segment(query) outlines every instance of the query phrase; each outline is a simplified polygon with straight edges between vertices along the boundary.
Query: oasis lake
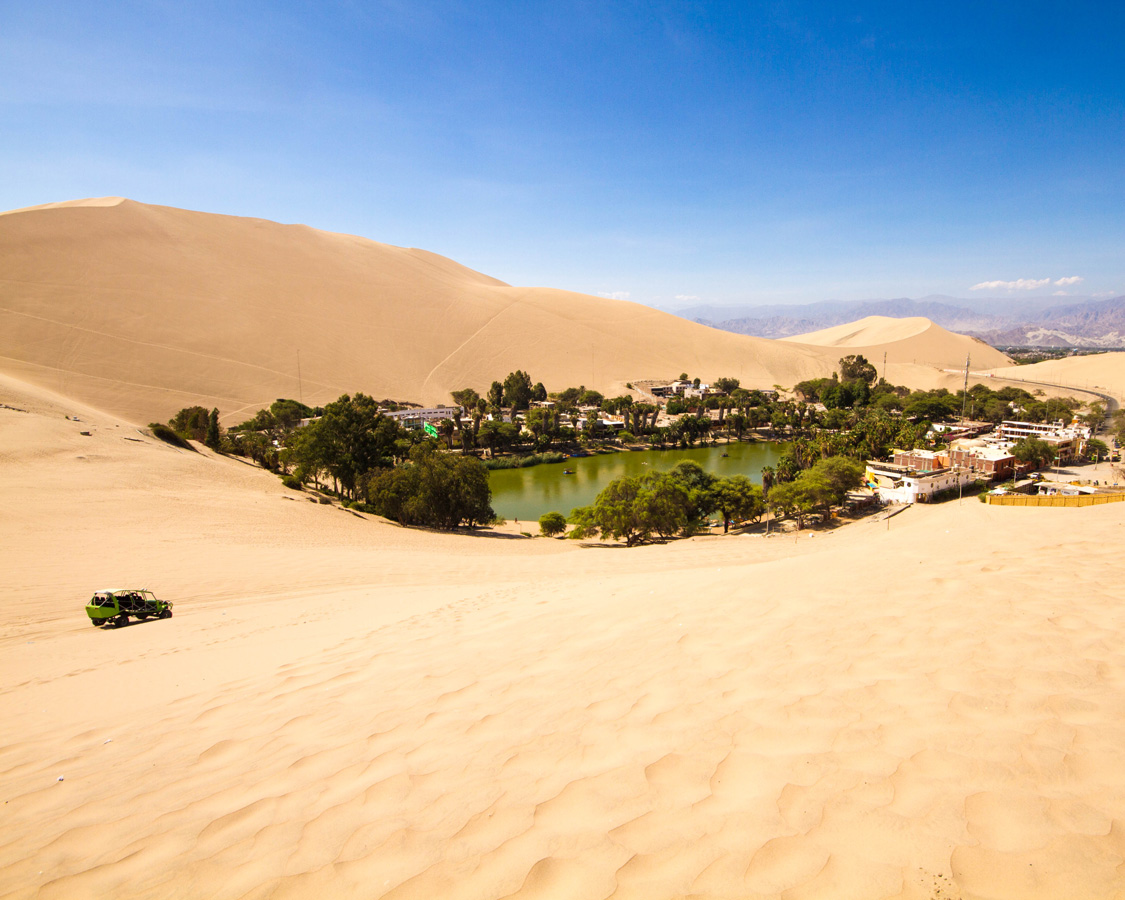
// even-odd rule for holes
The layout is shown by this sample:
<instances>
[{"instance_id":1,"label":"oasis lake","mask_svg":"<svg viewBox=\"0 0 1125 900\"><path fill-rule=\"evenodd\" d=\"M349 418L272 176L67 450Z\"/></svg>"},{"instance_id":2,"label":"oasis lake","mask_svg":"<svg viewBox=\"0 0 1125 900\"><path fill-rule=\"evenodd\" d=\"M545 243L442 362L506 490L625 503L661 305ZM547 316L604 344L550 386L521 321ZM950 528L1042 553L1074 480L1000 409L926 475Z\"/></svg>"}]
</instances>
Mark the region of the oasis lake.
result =
<instances>
[{"instance_id":1,"label":"oasis lake","mask_svg":"<svg viewBox=\"0 0 1125 900\"><path fill-rule=\"evenodd\" d=\"M666 471L682 460L694 460L710 473L718 476L745 475L760 485L762 467L774 465L784 450L785 444L770 442L734 443L702 448L635 451L567 458L562 463L542 464L520 469L491 470L492 505L497 514L511 520L533 523L546 512L557 511L568 516L573 508L590 504L601 490L614 479L627 475L638 475L653 471ZM563 474L565 470L574 471L572 475Z\"/></svg>"}]
</instances>

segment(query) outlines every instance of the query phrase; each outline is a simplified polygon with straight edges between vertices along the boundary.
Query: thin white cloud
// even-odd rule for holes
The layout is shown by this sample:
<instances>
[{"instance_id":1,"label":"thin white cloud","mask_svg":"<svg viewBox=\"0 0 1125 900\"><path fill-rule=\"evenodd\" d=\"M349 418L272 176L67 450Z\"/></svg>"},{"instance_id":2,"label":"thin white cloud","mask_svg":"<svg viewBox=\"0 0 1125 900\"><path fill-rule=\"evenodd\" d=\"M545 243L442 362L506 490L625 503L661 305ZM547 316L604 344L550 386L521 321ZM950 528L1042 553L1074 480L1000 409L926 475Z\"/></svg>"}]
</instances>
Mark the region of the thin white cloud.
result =
<instances>
[{"instance_id":1,"label":"thin white cloud","mask_svg":"<svg viewBox=\"0 0 1125 900\"><path fill-rule=\"evenodd\" d=\"M1078 284L1084 280L1082 276L1071 276L1060 278L1054 281L1054 285L1060 287Z\"/></svg>"},{"instance_id":2,"label":"thin white cloud","mask_svg":"<svg viewBox=\"0 0 1125 900\"><path fill-rule=\"evenodd\" d=\"M677 294L674 298L679 301L699 301L701 298L695 295Z\"/></svg>"},{"instance_id":3,"label":"thin white cloud","mask_svg":"<svg viewBox=\"0 0 1125 900\"><path fill-rule=\"evenodd\" d=\"M1092 294L1091 296L1096 299L1108 298L1112 297L1117 296L1118 292L1114 291L1103 291Z\"/></svg>"},{"instance_id":4,"label":"thin white cloud","mask_svg":"<svg viewBox=\"0 0 1125 900\"><path fill-rule=\"evenodd\" d=\"M1066 291L1061 290L1053 292L1052 296L1060 296L1064 297L1070 295Z\"/></svg>"},{"instance_id":5,"label":"thin white cloud","mask_svg":"<svg viewBox=\"0 0 1125 900\"><path fill-rule=\"evenodd\" d=\"M1021 278L1013 281L1004 281L1000 280L981 282L969 288L974 291L983 290L1034 290L1051 284L1051 278L1037 279L1027 279Z\"/></svg>"},{"instance_id":6,"label":"thin white cloud","mask_svg":"<svg viewBox=\"0 0 1125 900\"><path fill-rule=\"evenodd\" d=\"M628 300L632 293L628 291L615 291L613 292L599 292L598 296L608 299L619 300Z\"/></svg>"}]
</instances>

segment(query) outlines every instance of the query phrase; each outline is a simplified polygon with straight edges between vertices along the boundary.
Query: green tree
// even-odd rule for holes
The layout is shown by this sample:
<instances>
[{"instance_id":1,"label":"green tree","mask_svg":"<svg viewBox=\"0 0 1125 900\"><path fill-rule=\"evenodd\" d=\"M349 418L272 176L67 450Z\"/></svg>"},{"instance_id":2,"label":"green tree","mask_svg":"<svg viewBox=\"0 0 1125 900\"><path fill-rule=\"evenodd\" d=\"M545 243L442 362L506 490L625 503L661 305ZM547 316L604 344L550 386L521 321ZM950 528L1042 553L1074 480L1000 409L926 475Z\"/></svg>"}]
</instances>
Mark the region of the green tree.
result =
<instances>
[{"instance_id":1,"label":"green tree","mask_svg":"<svg viewBox=\"0 0 1125 900\"><path fill-rule=\"evenodd\" d=\"M319 489L322 477L326 475L328 470L328 461L332 451L327 431L315 422L296 431L290 436L280 454L280 461L286 469L292 468L297 479L304 485L311 479Z\"/></svg>"},{"instance_id":2,"label":"green tree","mask_svg":"<svg viewBox=\"0 0 1125 900\"><path fill-rule=\"evenodd\" d=\"M456 431L456 426L452 419L444 418L437 423L436 429L441 437L446 443L446 448L451 451L453 447L453 438Z\"/></svg>"},{"instance_id":3,"label":"green tree","mask_svg":"<svg viewBox=\"0 0 1125 900\"><path fill-rule=\"evenodd\" d=\"M1046 442L1038 438L1030 437L1024 438L1012 445L1010 452L1015 459L1023 463L1031 465L1036 468L1050 464L1055 458L1055 450Z\"/></svg>"},{"instance_id":4,"label":"green tree","mask_svg":"<svg viewBox=\"0 0 1125 900\"><path fill-rule=\"evenodd\" d=\"M554 430L555 414L550 410L538 407L529 410L526 416L526 428L532 433L536 447L544 449L549 446Z\"/></svg>"},{"instance_id":5,"label":"green tree","mask_svg":"<svg viewBox=\"0 0 1125 900\"><path fill-rule=\"evenodd\" d=\"M218 408L213 408L209 414L207 430L204 443L211 449L215 451L219 450L221 446L221 436L218 418L219 414Z\"/></svg>"},{"instance_id":6,"label":"green tree","mask_svg":"<svg viewBox=\"0 0 1125 900\"><path fill-rule=\"evenodd\" d=\"M729 395L740 387L740 383L739 379L731 377L721 377L715 380L714 387L718 390Z\"/></svg>"},{"instance_id":7,"label":"green tree","mask_svg":"<svg viewBox=\"0 0 1125 900\"><path fill-rule=\"evenodd\" d=\"M375 473L368 487L369 501L378 513L406 525L423 525L451 531L463 524L474 525L487 523L494 518L487 468L476 458L441 453L427 442L416 446L411 450L409 463L396 469Z\"/></svg>"},{"instance_id":8,"label":"green tree","mask_svg":"<svg viewBox=\"0 0 1125 900\"><path fill-rule=\"evenodd\" d=\"M716 509L716 498L713 490L717 480L715 476L707 472L695 460L682 460L671 469L669 474L686 488L686 515L693 528L699 528Z\"/></svg>"},{"instance_id":9,"label":"green tree","mask_svg":"<svg viewBox=\"0 0 1125 900\"><path fill-rule=\"evenodd\" d=\"M643 476L627 476L614 480L601 491L592 506L577 508L571 513L571 520L576 525L570 536L579 540L599 533L603 539L624 540L628 547L652 540L655 534L666 538L685 530L689 524L688 512L689 500L687 488L676 478L669 473L651 473Z\"/></svg>"},{"instance_id":10,"label":"green tree","mask_svg":"<svg viewBox=\"0 0 1125 900\"><path fill-rule=\"evenodd\" d=\"M793 481L774 485L771 489L768 496L768 504L776 516L796 515L798 530L803 527L805 516L814 511L819 502L819 498L814 491L810 490L810 484L806 482Z\"/></svg>"},{"instance_id":11,"label":"green tree","mask_svg":"<svg viewBox=\"0 0 1125 900\"><path fill-rule=\"evenodd\" d=\"M768 505L777 512L797 515L798 530L803 527L805 516L816 511L827 514L833 506L840 505L845 499L847 492L862 484L864 468L858 461L841 456L836 456L821 460L791 481L773 486L768 493Z\"/></svg>"},{"instance_id":12,"label":"green tree","mask_svg":"<svg viewBox=\"0 0 1125 900\"><path fill-rule=\"evenodd\" d=\"M229 430L235 432L264 432L272 436L279 432L279 424L269 408L258 410L252 418L234 426Z\"/></svg>"},{"instance_id":13,"label":"green tree","mask_svg":"<svg viewBox=\"0 0 1125 900\"><path fill-rule=\"evenodd\" d=\"M819 378L802 381L795 385L794 392L799 394L807 401L817 401L823 403L828 391L838 386L838 380L835 375L831 377Z\"/></svg>"},{"instance_id":14,"label":"green tree","mask_svg":"<svg viewBox=\"0 0 1125 900\"><path fill-rule=\"evenodd\" d=\"M1106 412L1105 403L1098 401L1089 404L1088 411L1079 417L1081 421L1092 429L1096 430L1101 427L1106 417Z\"/></svg>"},{"instance_id":15,"label":"green tree","mask_svg":"<svg viewBox=\"0 0 1125 900\"><path fill-rule=\"evenodd\" d=\"M695 528L695 521L692 516L694 503L690 491L684 483L672 473L651 473L641 477L642 489L638 499L638 515L647 528L664 539L683 533L689 533Z\"/></svg>"},{"instance_id":16,"label":"green tree","mask_svg":"<svg viewBox=\"0 0 1125 900\"><path fill-rule=\"evenodd\" d=\"M455 404L470 412L477 408L478 402L482 399L475 389L470 387L455 391L450 392Z\"/></svg>"},{"instance_id":17,"label":"green tree","mask_svg":"<svg viewBox=\"0 0 1125 900\"><path fill-rule=\"evenodd\" d=\"M842 504L848 492L862 486L865 470L863 464L856 460L841 456L833 456L817 462L807 474L821 482L827 491L827 503L833 506Z\"/></svg>"},{"instance_id":18,"label":"green tree","mask_svg":"<svg viewBox=\"0 0 1125 900\"><path fill-rule=\"evenodd\" d=\"M495 454L497 450L508 450L519 440L519 427L511 423L506 423L495 419L482 422L478 434L479 439L489 450L491 454Z\"/></svg>"},{"instance_id":19,"label":"green tree","mask_svg":"<svg viewBox=\"0 0 1125 900\"><path fill-rule=\"evenodd\" d=\"M545 514L539 518L540 533L547 537L555 536L565 532L567 524L566 518L560 513L556 511L552 511Z\"/></svg>"},{"instance_id":20,"label":"green tree","mask_svg":"<svg viewBox=\"0 0 1125 900\"><path fill-rule=\"evenodd\" d=\"M210 412L199 405L180 409L169 421L169 426L181 437L185 439L205 443L210 419Z\"/></svg>"},{"instance_id":21,"label":"green tree","mask_svg":"<svg viewBox=\"0 0 1125 900\"><path fill-rule=\"evenodd\" d=\"M353 396L346 394L326 406L323 416L310 423L308 427L318 433L317 438L308 445L321 455L316 462L332 476L336 490L356 500L361 477L376 468L392 465L397 451L396 442L400 435L400 429L394 421L382 416L375 401L365 394L358 393Z\"/></svg>"},{"instance_id":22,"label":"green tree","mask_svg":"<svg viewBox=\"0 0 1125 900\"><path fill-rule=\"evenodd\" d=\"M591 506L574 508L569 519L575 526L570 535L574 539L581 539L599 534L604 538L626 541L627 546L632 546L651 537L651 529L642 522L637 505L637 498L641 489L639 476L626 476L610 482L599 494Z\"/></svg>"},{"instance_id":23,"label":"green tree","mask_svg":"<svg viewBox=\"0 0 1125 900\"><path fill-rule=\"evenodd\" d=\"M271 404L269 411L277 427L283 430L290 430L298 426L302 419L314 417L314 410L301 402L291 399L279 398Z\"/></svg>"},{"instance_id":24,"label":"green tree","mask_svg":"<svg viewBox=\"0 0 1125 900\"><path fill-rule=\"evenodd\" d=\"M1085 450L1087 457L1092 457L1099 460L1108 458L1110 450L1109 446L1103 441L1099 439L1091 439L1086 442Z\"/></svg>"},{"instance_id":25,"label":"green tree","mask_svg":"<svg viewBox=\"0 0 1125 900\"><path fill-rule=\"evenodd\" d=\"M533 386L527 373L517 370L507 376L503 384L503 404L515 410L528 409L533 393Z\"/></svg>"},{"instance_id":26,"label":"green tree","mask_svg":"<svg viewBox=\"0 0 1125 900\"><path fill-rule=\"evenodd\" d=\"M943 390L931 392L914 392L907 400L903 413L906 417L933 422L939 422L953 419L960 414L960 406L957 399Z\"/></svg>"},{"instance_id":27,"label":"green tree","mask_svg":"<svg viewBox=\"0 0 1125 900\"><path fill-rule=\"evenodd\" d=\"M754 520L759 519L764 511L763 491L761 487L752 483L745 475L717 478L711 487L714 505L723 517L724 533L728 533L731 522Z\"/></svg>"},{"instance_id":28,"label":"green tree","mask_svg":"<svg viewBox=\"0 0 1125 900\"><path fill-rule=\"evenodd\" d=\"M278 468L280 456L267 435L261 432L249 432L241 436L240 451L261 466L272 471Z\"/></svg>"},{"instance_id":29,"label":"green tree","mask_svg":"<svg viewBox=\"0 0 1125 900\"><path fill-rule=\"evenodd\" d=\"M877 372L874 366L862 355L849 355L838 360L842 381L859 381L868 386L872 385L877 377Z\"/></svg>"}]
</instances>

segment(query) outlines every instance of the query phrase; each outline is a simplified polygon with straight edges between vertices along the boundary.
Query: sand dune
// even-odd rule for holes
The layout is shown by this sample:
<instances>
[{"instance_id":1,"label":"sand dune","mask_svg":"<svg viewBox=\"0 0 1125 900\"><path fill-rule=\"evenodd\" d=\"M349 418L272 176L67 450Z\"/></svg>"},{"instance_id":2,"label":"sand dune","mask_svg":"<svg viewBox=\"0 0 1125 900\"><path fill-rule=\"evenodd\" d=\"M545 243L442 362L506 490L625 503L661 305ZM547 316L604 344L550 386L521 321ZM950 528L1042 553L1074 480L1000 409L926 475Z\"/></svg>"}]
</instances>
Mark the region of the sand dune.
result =
<instances>
[{"instance_id":1,"label":"sand dune","mask_svg":"<svg viewBox=\"0 0 1125 900\"><path fill-rule=\"evenodd\" d=\"M162 420L184 405L217 406L228 423L283 395L321 404L347 391L430 403L449 400L449 391L471 385L483 391L491 381L521 367L552 390L579 384L618 394L628 381L676 377L682 370L708 380L727 374L752 387L787 386L832 372L840 353L836 346L805 346L747 337L705 327L635 304L545 288L513 287L435 254L299 226L145 205L118 197L35 207L0 217L0 370L138 422ZM931 329L888 344L891 362L951 366L964 359L967 339ZM1004 358L995 353L989 365L1003 365Z\"/></svg>"},{"instance_id":2,"label":"sand dune","mask_svg":"<svg viewBox=\"0 0 1125 900\"><path fill-rule=\"evenodd\" d=\"M188 454L150 440L127 424L5 377L0 385L0 459L4 459L6 507L18 514L0 517L5 584L0 640L0 714L6 726L0 773L5 823L0 844L0 895L15 897L433 897L1106 898L1125 892L1125 757L1123 561L1108 535L1125 525L1125 504L1077 510L994 508L972 502L911 510L889 522L862 522L813 538L711 537L630 551L584 550L567 541L428 535L305 501L262 471L205 453ZM141 581L177 603L175 618L103 632L89 627L80 608L95 586Z\"/></svg>"},{"instance_id":3,"label":"sand dune","mask_svg":"<svg viewBox=\"0 0 1125 900\"><path fill-rule=\"evenodd\" d=\"M847 323L818 331L781 339L789 342L838 347L865 347L905 340L925 333L935 326L930 320L923 317L894 318L882 316L870 316L851 323Z\"/></svg>"},{"instance_id":4,"label":"sand dune","mask_svg":"<svg viewBox=\"0 0 1125 900\"><path fill-rule=\"evenodd\" d=\"M1050 383L1072 388L1076 391L1095 390L1110 394L1119 399L1125 398L1125 353L1118 352L1072 357L1021 366L1015 369L1007 368L990 370L995 377Z\"/></svg>"},{"instance_id":5,"label":"sand dune","mask_svg":"<svg viewBox=\"0 0 1125 900\"><path fill-rule=\"evenodd\" d=\"M785 338L784 342L806 346L815 346L864 355L881 368L884 353L888 364L904 366L920 364L929 368L963 367L967 356L971 356L973 369L1010 367L1010 360L998 350L977 340L951 332L922 317L897 319L883 316L872 316L857 321L812 333ZM907 380L897 381L888 377L892 382L916 386L909 378L909 369L897 370L907 374Z\"/></svg>"}]
</instances>

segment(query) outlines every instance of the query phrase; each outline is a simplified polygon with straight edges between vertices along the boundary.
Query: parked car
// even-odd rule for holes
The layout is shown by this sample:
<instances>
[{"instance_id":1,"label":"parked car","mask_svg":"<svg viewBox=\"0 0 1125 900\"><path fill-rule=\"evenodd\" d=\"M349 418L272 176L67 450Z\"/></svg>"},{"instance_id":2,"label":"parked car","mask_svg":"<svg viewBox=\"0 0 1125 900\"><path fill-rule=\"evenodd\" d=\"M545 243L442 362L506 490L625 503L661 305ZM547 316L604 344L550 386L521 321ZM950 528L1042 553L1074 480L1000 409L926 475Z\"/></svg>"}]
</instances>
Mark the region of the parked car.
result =
<instances>
[{"instance_id":1,"label":"parked car","mask_svg":"<svg viewBox=\"0 0 1125 900\"><path fill-rule=\"evenodd\" d=\"M172 603L159 600L151 591L144 589L115 589L97 591L85 608L94 626L103 626L111 622L116 626L127 625L130 615L142 620L150 618L172 618Z\"/></svg>"}]
</instances>

